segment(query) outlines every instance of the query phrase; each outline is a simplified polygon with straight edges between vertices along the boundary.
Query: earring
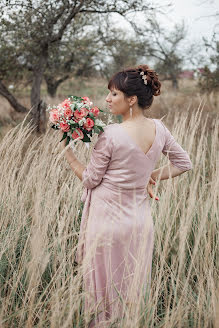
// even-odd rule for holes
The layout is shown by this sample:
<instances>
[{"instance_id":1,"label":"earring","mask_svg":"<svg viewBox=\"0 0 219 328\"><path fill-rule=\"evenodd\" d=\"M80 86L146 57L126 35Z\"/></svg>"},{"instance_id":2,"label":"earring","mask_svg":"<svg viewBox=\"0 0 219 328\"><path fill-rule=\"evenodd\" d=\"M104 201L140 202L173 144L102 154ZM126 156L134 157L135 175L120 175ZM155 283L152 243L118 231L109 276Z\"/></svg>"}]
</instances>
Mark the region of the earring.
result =
<instances>
[{"instance_id":1,"label":"earring","mask_svg":"<svg viewBox=\"0 0 219 328\"><path fill-rule=\"evenodd\" d=\"M132 107L130 107L130 115L132 118Z\"/></svg>"}]
</instances>

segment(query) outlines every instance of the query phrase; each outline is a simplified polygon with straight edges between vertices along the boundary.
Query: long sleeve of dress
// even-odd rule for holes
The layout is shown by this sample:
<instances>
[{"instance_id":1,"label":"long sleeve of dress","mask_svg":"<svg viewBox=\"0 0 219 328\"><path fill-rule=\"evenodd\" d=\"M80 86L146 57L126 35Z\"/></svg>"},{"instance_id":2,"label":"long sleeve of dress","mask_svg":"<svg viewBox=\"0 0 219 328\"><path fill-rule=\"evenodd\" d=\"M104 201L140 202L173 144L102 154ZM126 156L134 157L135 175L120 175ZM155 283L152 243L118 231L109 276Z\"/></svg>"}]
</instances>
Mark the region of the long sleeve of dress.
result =
<instances>
[{"instance_id":1,"label":"long sleeve of dress","mask_svg":"<svg viewBox=\"0 0 219 328\"><path fill-rule=\"evenodd\" d=\"M162 124L164 128L165 132L165 143L162 152L166 157L168 154L168 157L173 166L177 167L178 168L183 171L187 171L192 169L192 163L188 154L176 141L171 133L168 129L164 124L164 123L160 121Z\"/></svg>"},{"instance_id":2,"label":"long sleeve of dress","mask_svg":"<svg viewBox=\"0 0 219 328\"><path fill-rule=\"evenodd\" d=\"M113 147L111 138L110 137L109 133L107 133L107 127L105 127L104 131L100 133L92 151L90 160L85 170L83 171L82 176L82 182L84 186L88 189L91 189L99 185L106 171L110 161Z\"/></svg>"}]
</instances>

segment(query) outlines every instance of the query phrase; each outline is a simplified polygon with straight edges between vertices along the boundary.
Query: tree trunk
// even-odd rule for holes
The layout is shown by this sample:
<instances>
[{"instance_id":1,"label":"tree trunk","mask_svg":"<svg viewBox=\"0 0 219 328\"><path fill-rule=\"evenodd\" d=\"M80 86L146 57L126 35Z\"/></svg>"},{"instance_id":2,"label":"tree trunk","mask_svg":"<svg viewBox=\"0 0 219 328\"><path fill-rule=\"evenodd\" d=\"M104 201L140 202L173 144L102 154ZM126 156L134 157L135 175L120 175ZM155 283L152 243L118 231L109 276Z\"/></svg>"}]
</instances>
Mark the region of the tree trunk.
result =
<instances>
[{"instance_id":1,"label":"tree trunk","mask_svg":"<svg viewBox=\"0 0 219 328\"><path fill-rule=\"evenodd\" d=\"M27 108L26 108L17 101L15 97L11 94L7 88L0 79L0 94L7 99L10 104L15 110L15 111L23 113L27 112Z\"/></svg>"},{"instance_id":2,"label":"tree trunk","mask_svg":"<svg viewBox=\"0 0 219 328\"><path fill-rule=\"evenodd\" d=\"M46 105L41 99L41 87L43 76L44 71L47 59L48 58L44 55L39 59L39 63L35 69L33 73L33 79L31 93L31 110L32 124L36 126L36 131L39 133L45 133L46 129Z\"/></svg>"},{"instance_id":3,"label":"tree trunk","mask_svg":"<svg viewBox=\"0 0 219 328\"><path fill-rule=\"evenodd\" d=\"M37 133L45 133L46 131L46 103L44 103L41 99L37 107L36 108L35 115L34 120L35 118L36 129Z\"/></svg>"},{"instance_id":4,"label":"tree trunk","mask_svg":"<svg viewBox=\"0 0 219 328\"><path fill-rule=\"evenodd\" d=\"M173 89L178 90L179 89L178 82L177 78L173 77L175 78L172 78L172 85Z\"/></svg>"},{"instance_id":5,"label":"tree trunk","mask_svg":"<svg viewBox=\"0 0 219 328\"><path fill-rule=\"evenodd\" d=\"M58 80L53 79L51 76L44 75L45 80L47 85L47 91L50 96L54 98L56 96L57 90L60 84L69 78L69 75L66 75L62 78L61 78Z\"/></svg>"},{"instance_id":6,"label":"tree trunk","mask_svg":"<svg viewBox=\"0 0 219 328\"><path fill-rule=\"evenodd\" d=\"M47 91L50 97L51 96L53 99L56 95L58 86L55 84L47 84Z\"/></svg>"}]
</instances>

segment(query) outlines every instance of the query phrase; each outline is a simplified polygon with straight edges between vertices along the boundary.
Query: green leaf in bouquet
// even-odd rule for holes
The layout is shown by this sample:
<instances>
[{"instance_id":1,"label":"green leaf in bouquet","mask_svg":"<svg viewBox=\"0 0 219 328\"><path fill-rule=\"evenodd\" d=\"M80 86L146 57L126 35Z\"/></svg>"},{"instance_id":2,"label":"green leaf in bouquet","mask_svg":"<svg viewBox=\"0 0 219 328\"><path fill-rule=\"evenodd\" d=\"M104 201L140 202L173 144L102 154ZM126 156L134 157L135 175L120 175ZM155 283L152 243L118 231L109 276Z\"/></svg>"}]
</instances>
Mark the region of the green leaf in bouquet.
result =
<instances>
[{"instance_id":1,"label":"green leaf in bouquet","mask_svg":"<svg viewBox=\"0 0 219 328\"><path fill-rule=\"evenodd\" d=\"M92 137L92 130L88 131L86 131L87 136L88 135L91 135Z\"/></svg>"},{"instance_id":2,"label":"green leaf in bouquet","mask_svg":"<svg viewBox=\"0 0 219 328\"><path fill-rule=\"evenodd\" d=\"M71 139L68 135L67 137L66 146L68 145Z\"/></svg>"},{"instance_id":3,"label":"green leaf in bouquet","mask_svg":"<svg viewBox=\"0 0 219 328\"><path fill-rule=\"evenodd\" d=\"M73 122L75 123L71 124L71 128L75 128L79 127L79 124L77 122Z\"/></svg>"},{"instance_id":4,"label":"green leaf in bouquet","mask_svg":"<svg viewBox=\"0 0 219 328\"><path fill-rule=\"evenodd\" d=\"M89 116L93 119L95 120L95 117L93 113L89 112Z\"/></svg>"},{"instance_id":5,"label":"green leaf in bouquet","mask_svg":"<svg viewBox=\"0 0 219 328\"><path fill-rule=\"evenodd\" d=\"M84 142L91 142L91 140L85 132L84 135L83 139L80 139Z\"/></svg>"},{"instance_id":6,"label":"green leaf in bouquet","mask_svg":"<svg viewBox=\"0 0 219 328\"><path fill-rule=\"evenodd\" d=\"M83 99L81 97L75 96L70 96L68 97L72 99L72 100L77 102L77 101L81 102Z\"/></svg>"},{"instance_id":7,"label":"green leaf in bouquet","mask_svg":"<svg viewBox=\"0 0 219 328\"><path fill-rule=\"evenodd\" d=\"M98 126L98 127L101 131L105 131L104 130L102 126Z\"/></svg>"},{"instance_id":8,"label":"green leaf in bouquet","mask_svg":"<svg viewBox=\"0 0 219 328\"><path fill-rule=\"evenodd\" d=\"M72 133L76 130L78 129L78 125L77 127L71 127L71 131Z\"/></svg>"},{"instance_id":9,"label":"green leaf in bouquet","mask_svg":"<svg viewBox=\"0 0 219 328\"><path fill-rule=\"evenodd\" d=\"M59 130L59 128L54 124L50 127L56 130Z\"/></svg>"},{"instance_id":10,"label":"green leaf in bouquet","mask_svg":"<svg viewBox=\"0 0 219 328\"><path fill-rule=\"evenodd\" d=\"M98 127L96 126L94 126L94 132L98 134L99 134L100 131Z\"/></svg>"},{"instance_id":11,"label":"green leaf in bouquet","mask_svg":"<svg viewBox=\"0 0 219 328\"><path fill-rule=\"evenodd\" d=\"M64 140L67 136L67 132L64 132L61 140L60 141L60 142Z\"/></svg>"}]
</instances>

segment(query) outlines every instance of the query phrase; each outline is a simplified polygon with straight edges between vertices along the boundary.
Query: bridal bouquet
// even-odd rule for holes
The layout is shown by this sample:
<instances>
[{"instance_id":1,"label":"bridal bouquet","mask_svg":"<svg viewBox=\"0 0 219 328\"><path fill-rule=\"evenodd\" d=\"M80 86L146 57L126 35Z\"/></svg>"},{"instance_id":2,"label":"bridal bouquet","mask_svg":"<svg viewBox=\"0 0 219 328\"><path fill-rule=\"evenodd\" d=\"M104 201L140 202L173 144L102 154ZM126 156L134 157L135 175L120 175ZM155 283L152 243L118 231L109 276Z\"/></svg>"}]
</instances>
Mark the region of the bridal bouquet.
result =
<instances>
[{"instance_id":1,"label":"bridal bouquet","mask_svg":"<svg viewBox=\"0 0 219 328\"><path fill-rule=\"evenodd\" d=\"M98 134L102 131L104 131L103 128L106 124L101 121L98 117L99 113L104 111L95 106L93 108L93 104L88 97L70 96L58 105L52 107L48 107L47 111L49 111L49 122L53 124L50 126L54 129L63 131L63 136L60 142L66 138L67 138L66 145L68 145L70 141L74 140L79 139L84 142L88 146L92 136L93 132Z\"/></svg>"}]
</instances>

